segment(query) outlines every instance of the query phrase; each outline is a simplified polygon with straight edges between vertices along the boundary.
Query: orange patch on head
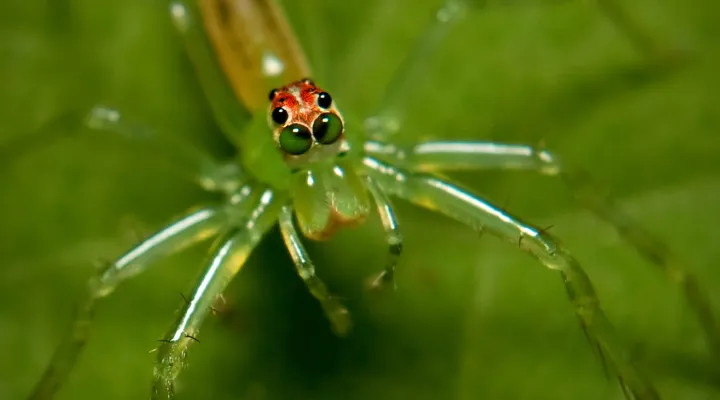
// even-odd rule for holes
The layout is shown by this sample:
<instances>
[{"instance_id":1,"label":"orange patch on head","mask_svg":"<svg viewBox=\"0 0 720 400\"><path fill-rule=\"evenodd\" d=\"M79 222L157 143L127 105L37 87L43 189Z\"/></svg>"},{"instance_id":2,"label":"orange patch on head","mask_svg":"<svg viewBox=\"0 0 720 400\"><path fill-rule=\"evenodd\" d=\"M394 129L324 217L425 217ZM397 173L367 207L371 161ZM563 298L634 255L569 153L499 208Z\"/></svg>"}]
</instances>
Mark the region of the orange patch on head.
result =
<instances>
[{"instance_id":1,"label":"orange patch on head","mask_svg":"<svg viewBox=\"0 0 720 400\"><path fill-rule=\"evenodd\" d=\"M273 109L279 107L287 107L292 110L296 110L298 108L299 104L296 98L284 88L278 90L278 92L272 102L271 106Z\"/></svg>"},{"instance_id":2,"label":"orange patch on head","mask_svg":"<svg viewBox=\"0 0 720 400\"><path fill-rule=\"evenodd\" d=\"M317 87L313 86L307 86L300 90L300 95L301 99L305 106L309 108L315 106L315 100L317 91Z\"/></svg>"}]
</instances>

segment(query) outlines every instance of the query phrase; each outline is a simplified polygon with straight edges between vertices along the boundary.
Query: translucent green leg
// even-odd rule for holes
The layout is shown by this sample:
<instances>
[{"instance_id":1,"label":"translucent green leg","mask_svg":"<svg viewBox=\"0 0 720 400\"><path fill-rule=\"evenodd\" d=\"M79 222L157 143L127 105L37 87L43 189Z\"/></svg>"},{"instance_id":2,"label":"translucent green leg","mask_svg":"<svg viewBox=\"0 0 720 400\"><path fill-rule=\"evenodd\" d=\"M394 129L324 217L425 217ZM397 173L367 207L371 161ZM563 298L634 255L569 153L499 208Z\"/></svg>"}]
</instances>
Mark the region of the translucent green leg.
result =
<instances>
[{"instance_id":1,"label":"translucent green leg","mask_svg":"<svg viewBox=\"0 0 720 400\"><path fill-rule=\"evenodd\" d=\"M196 339L200 326L210 310L216 298L220 296L246 261L252 251L269 229L276 223L284 198L277 198L271 190L254 190L248 193L249 204L239 205L238 210L250 210L242 213L244 219L242 223L234 224L219 237L215 244L206 270L184 310L157 350L157 354L152 391L152 399L174 399L174 382L184 365L189 345Z\"/></svg>"},{"instance_id":2,"label":"translucent green leg","mask_svg":"<svg viewBox=\"0 0 720 400\"><path fill-rule=\"evenodd\" d=\"M293 221L293 210L291 206L284 206L279 219L280 229L286 246L295 265L298 275L302 278L311 294L320 302L325 314L329 320L333 331L338 335L342 336L346 334L351 327L351 320L348 310L335 298L330 294L326 286L315 273L315 268L304 247Z\"/></svg>"},{"instance_id":3,"label":"translucent green leg","mask_svg":"<svg viewBox=\"0 0 720 400\"><path fill-rule=\"evenodd\" d=\"M46 145L56 140L72 136L84 131L89 131L98 136L108 134L142 144L142 149L166 161L170 167L207 190L230 193L238 188L242 179L240 168L234 163L220 164L206 153L179 139L175 135L161 134L146 126L126 121L119 110L103 106L96 106L87 111L72 111L61 115L44 124L37 133L22 136L0 147L0 161L10 162L28 152Z\"/></svg>"},{"instance_id":4,"label":"translucent green leg","mask_svg":"<svg viewBox=\"0 0 720 400\"><path fill-rule=\"evenodd\" d=\"M489 169L522 169L531 170L550 175L559 175L565 182L578 202L609 224L631 245L645 258L663 272L682 289L689 305L696 314L713 357L720 365L720 330L707 292L703 290L695 275L672 253L667 245L650 233L641 228L632 218L623 214L613 200L606 196L602 196L587 174L574 169L561 168L557 160L548 151L535 149L531 146L481 142L449 142L428 142L405 148L401 148L376 142L367 142L365 148L367 154L411 170L428 172L439 171Z\"/></svg>"},{"instance_id":5,"label":"translucent green leg","mask_svg":"<svg viewBox=\"0 0 720 400\"><path fill-rule=\"evenodd\" d=\"M389 198L369 175L366 179L367 186L377 206L382 225L385 232L387 242L389 249L389 259L387 264L383 271L370 279L370 289L379 289L389 283L393 289L396 289L395 272L397 262L402 252L403 241L399 226Z\"/></svg>"},{"instance_id":6,"label":"translucent green leg","mask_svg":"<svg viewBox=\"0 0 720 400\"><path fill-rule=\"evenodd\" d=\"M444 4L436 13L433 21L428 26L416 43L409 56L396 71L386 90L377 112L365 120L365 126L369 138L376 140L386 140L399 131L404 119L405 104L413 86L419 81L423 80L423 74L426 60L430 59L452 27L466 14L468 6L467 2L463 0L447 0Z\"/></svg>"},{"instance_id":7,"label":"translucent green leg","mask_svg":"<svg viewBox=\"0 0 720 400\"><path fill-rule=\"evenodd\" d=\"M500 169L517 169L538 171L544 174L552 175L560 173L560 168L554 156L547 151L534 148L532 146L478 141L437 141L420 143L413 146L399 147L393 144L389 144L373 141L369 141L364 144L366 154L412 170L425 172L457 170Z\"/></svg>"},{"instance_id":8,"label":"translucent green leg","mask_svg":"<svg viewBox=\"0 0 720 400\"><path fill-rule=\"evenodd\" d=\"M560 175L572 192L578 202L614 228L622 238L633 246L639 254L667 275L671 281L681 288L689 306L695 313L708 345L716 369L720 369L720 328L717 317L707 292L692 271L686 267L687 263L677 257L667 244L652 233L646 230L629 216L623 213L618 205L610 197L599 195L598 186L593 184L587 173L579 170L569 171L565 170Z\"/></svg>"},{"instance_id":9,"label":"translucent green leg","mask_svg":"<svg viewBox=\"0 0 720 400\"><path fill-rule=\"evenodd\" d=\"M393 76L378 107L377 111L365 120L365 127L369 138L373 140L385 141L398 132L403 124L406 100L417 82L422 80L425 66L437 50L451 28L463 18L471 8L479 8L487 6L487 0L472 2L465 0L447 0L441 8L437 11L434 19L419 38L410 54L402 63ZM668 61L667 52L660 48L648 33L641 28L615 0L596 0L600 10L630 41L635 48L654 62L661 62Z\"/></svg>"},{"instance_id":10,"label":"translucent green leg","mask_svg":"<svg viewBox=\"0 0 720 400\"><path fill-rule=\"evenodd\" d=\"M387 193L403 198L413 203L442 213L477 230L491 233L519 247L551 270L558 272L562 278L569 297L575 307L576 313L591 342L599 348L609 362L609 366L616 372L622 386L637 399L659 399L659 395L651 383L640 374L629 360L623 345L616 335L614 329L600 307L599 301L588 277L574 258L549 234L526 224L459 187L425 174L415 174L380 162L367 156L363 162L367 171Z\"/></svg>"},{"instance_id":11,"label":"translucent green leg","mask_svg":"<svg viewBox=\"0 0 720 400\"><path fill-rule=\"evenodd\" d=\"M195 181L206 190L230 193L238 189L242 179L240 170L236 163L232 162L222 165L217 162L205 152L169 134L159 134L154 130L146 126L134 124L125 121L119 111L111 108L97 106L92 109L85 120L85 125L92 130L112 132L128 139L145 143L148 150L154 150L156 154L168 159L172 167L180 169L182 173Z\"/></svg>"},{"instance_id":12,"label":"translucent green leg","mask_svg":"<svg viewBox=\"0 0 720 400\"><path fill-rule=\"evenodd\" d=\"M97 300L110 294L124 281L143 272L154 262L182 250L190 245L215 235L227 221L228 214L223 207L215 206L195 210L185 215L142 242L109 264L96 276L92 278L88 284L86 297L80 304L69 331L64 337L40 380L28 399L37 400L50 399L65 381L89 337Z\"/></svg>"}]
</instances>

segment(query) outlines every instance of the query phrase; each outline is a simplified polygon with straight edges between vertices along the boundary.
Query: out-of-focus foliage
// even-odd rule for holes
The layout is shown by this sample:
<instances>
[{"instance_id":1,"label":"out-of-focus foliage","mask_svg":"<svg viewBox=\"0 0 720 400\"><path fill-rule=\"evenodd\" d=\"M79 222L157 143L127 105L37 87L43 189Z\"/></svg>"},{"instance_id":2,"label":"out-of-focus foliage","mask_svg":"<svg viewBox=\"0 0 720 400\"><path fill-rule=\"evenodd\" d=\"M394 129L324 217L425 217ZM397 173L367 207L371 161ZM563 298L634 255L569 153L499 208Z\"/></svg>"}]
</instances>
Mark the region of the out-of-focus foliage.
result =
<instances>
[{"instance_id":1,"label":"out-of-focus foliage","mask_svg":"<svg viewBox=\"0 0 720 400\"><path fill-rule=\"evenodd\" d=\"M585 341L558 277L508 245L478 235L453 222L398 203L406 243L395 295L373 296L361 290L363 278L382 267L386 250L376 217L360 229L342 232L333 241L310 246L321 274L334 292L347 298L357 325L351 337L341 340L332 336L318 306L297 278L276 232L268 236L227 294L227 312L208 321L189 357L190 368L181 376L181 399L476 399L604 399L621 394ZM506 7L493 0L491 9L476 13L454 29L408 100L411 118L403 138L476 138L535 143L541 140L565 159L583 166L619 200L626 212L665 239L699 276L720 310L720 233L715 229L720 213L720 86L717 76L720 69L720 8L715 0L632 1L630 12L663 45L692 55L686 67L657 75L642 69L642 58L590 2L577 0L546 8L538 1ZM214 199L164 168L139 146L116 139L83 134L47 144L29 154L0 161L0 399L20 399L29 392L70 321L73 308L97 260L110 259L187 207ZM47 120L65 111L102 103L122 109L133 120L186 138L222 157L232 152L216 128L161 1L0 1L0 145L33 133ZM538 225L549 225L590 272L608 315L666 398L707 399L720 396L699 329L675 286L640 258L609 229L572 203L560 182L529 173L487 172L458 175L481 193ZM285 3L290 19L309 52L319 83L336 93L345 113L363 116L374 109L393 70L397 67L440 1L372 0L357 2L305 0ZM201 270L205 245L166 261L121 288L101 305L93 337L59 399L134 399L148 396L155 342L168 327Z\"/></svg>"}]
</instances>

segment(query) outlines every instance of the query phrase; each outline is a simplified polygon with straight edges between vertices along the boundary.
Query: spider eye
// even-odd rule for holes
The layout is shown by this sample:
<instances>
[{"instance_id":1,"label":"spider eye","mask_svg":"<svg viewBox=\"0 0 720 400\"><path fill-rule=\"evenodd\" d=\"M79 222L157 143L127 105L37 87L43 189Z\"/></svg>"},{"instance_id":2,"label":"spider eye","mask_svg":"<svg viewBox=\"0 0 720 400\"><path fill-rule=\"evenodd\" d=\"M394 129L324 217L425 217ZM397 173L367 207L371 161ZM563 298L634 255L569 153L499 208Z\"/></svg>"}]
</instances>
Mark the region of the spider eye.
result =
<instances>
[{"instance_id":1,"label":"spider eye","mask_svg":"<svg viewBox=\"0 0 720 400\"><path fill-rule=\"evenodd\" d=\"M320 144L330 144L336 141L340 137L343 132L343 124L340 118L335 113L324 113L317 117L313 124L313 136Z\"/></svg>"},{"instance_id":2,"label":"spider eye","mask_svg":"<svg viewBox=\"0 0 720 400\"><path fill-rule=\"evenodd\" d=\"M326 109L330 107L332 103L332 99L329 93L325 92L322 92L318 95L317 100L317 104L322 108Z\"/></svg>"},{"instance_id":3,"label":"spider eye","mask_svg":"<svg viewBox=\"0 0 720 400\"><path fill-rule=\"evenodd\" d=\"M288 119L289 117L288 113L285 109L281 107L278 107L273 110L271 115L272 119L276 124L281 125L285 123Z\"/></svg>"},{"instance_id":4,"label":"spider eye","mask_svg":"<svg viewBox=\"0 0 720 400\"><path fill-rule=\"evenodd\" d=\"M301 79L303 80L301 81L307 84L315 86L313 85L315 85L313 80L312 79L308 77L308 78Z\"/></svg>"},{"instance_id":5,"label":"spider eye","mask_svg":"<svg viewBox=\"0 0 720 400\"><path fill-rule=\"evenodd\" d=\"M294 155L299 155L304 153L309 150L312 145L312 137L310 131L305 126L298 124L292 124L282 129L279 138L279 145L284 152Z\"/></svg>"},{"instance_id":6,"label":"spider eye","mask_svg":"<svg viewBox=\"0 0 720 400\"><path fill-rule=\"evenodd\" d=\"M277 89L272 89L269 93L269 100L272 102L278 91Z\"/></svg>"}]
</instances>

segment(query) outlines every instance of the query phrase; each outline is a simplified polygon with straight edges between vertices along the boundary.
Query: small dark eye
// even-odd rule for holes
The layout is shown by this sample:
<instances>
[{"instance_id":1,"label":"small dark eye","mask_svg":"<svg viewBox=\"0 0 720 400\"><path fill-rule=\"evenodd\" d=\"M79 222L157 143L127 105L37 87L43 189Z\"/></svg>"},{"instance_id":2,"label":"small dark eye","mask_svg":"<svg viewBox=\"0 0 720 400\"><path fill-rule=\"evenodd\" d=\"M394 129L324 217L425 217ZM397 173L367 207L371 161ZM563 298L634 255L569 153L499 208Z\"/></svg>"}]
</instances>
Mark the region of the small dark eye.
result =
<instances>
[{"instance_id":1,"label":"small dark eye","mask_svg":"<svg viewBox=\"0 0 720 400\"><path fill-rule=\"evenodd\" d=\"M317 104L321 107L325 109L329 108L330 107L332 103L332 99L329 93L325 92L322 92L318 95L317 100Z\"/></svg>"},{"instance_id":2,"label":"small dark eye","mask_svg":"<svg viewBox=\"0 0 720 400\"><path fill-rule=\"evenodd\" d=\"M292 124L282 129L279 138L279 144L281 149L288 154L297 155L303 154L311 148L312 144L312 139L311 134L307 127L299 124Z\"/></svg>"},{"instance_id":3,"label":"small dark eye","mask_svg":"<svg viewBox=\"0 0 720 400\"><path fill-rule=\"evenodd\" d=\"M269 100L272 102L275 97L278 91L277 89L272 89L269 93Z\"/></svg>"},{"instance_id":4,"label":"small dark eye","mask_svg":"<svg viewBox=\"0 0 720 400\"><path fill-rule=\"evenodd\" d=\"M332 113L324 113L317 117L317 118L313 124L313 135L318 142L322 144L331 144L339 138L343 132L343 125L341 119L336 115Z\"/></svg>"},{"instance_id":5,"label":"small dark eye","mask_svg":"<svg viewBox=\"0 0 720 400\"><path fill-rule=\"evenodd\" d=\"M288 120L289 116L287 112L284 108L280 107L276 108L272 111L272 120L277 124L282 125Z\"/></svg>"}]
</instances>

